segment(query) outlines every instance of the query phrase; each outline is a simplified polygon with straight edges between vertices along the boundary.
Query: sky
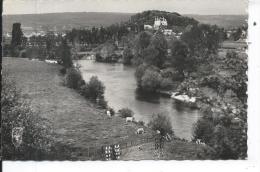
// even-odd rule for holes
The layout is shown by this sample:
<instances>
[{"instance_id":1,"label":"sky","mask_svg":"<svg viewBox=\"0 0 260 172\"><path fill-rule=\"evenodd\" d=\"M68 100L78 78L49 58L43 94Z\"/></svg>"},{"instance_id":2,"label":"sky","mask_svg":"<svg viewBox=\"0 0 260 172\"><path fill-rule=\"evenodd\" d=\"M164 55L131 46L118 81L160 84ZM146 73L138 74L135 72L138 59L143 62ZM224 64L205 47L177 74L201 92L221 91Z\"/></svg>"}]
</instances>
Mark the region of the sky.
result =
<instances>
[{"instance_id":1,"label":"sky","mask_svg":"<svg viewBox=\"0 0 260 172\"><path fill-rule=\"evenodd\" d=\"M4 0L3 5L3 14L21 14L44 13L69 12L121 12L132 13L141 12L145 10L162 10L172 12L177 12L181 14L199 14L203 15L226 14L233 14L238 15L247 13L247 0Z\"/></svg>"}]
</instances>

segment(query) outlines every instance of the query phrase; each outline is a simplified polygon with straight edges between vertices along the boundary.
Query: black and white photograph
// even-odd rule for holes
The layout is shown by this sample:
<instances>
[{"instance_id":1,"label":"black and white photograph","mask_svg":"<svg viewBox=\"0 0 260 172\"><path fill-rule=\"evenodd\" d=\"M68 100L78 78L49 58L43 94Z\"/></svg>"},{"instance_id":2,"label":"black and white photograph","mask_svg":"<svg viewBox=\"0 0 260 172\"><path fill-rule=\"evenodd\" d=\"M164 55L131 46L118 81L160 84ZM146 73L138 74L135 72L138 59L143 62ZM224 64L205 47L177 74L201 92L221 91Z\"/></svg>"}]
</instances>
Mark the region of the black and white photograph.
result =
<instances>
[{"instance_id":1,"label":"black and white photograph","mask_svg":"<svg viewBox=\"0 0 260 172\"><path fill-rule=\"evenodd\" d=\"M248 51L250 44L248 40L248 28L259 23L249 24L249 1L244 0L56 0L4 0L2 16L2 52L1 91L1 159L5 161L126 161L154 160L248 160L248 89Z\"/></svg>"}]
</instances>

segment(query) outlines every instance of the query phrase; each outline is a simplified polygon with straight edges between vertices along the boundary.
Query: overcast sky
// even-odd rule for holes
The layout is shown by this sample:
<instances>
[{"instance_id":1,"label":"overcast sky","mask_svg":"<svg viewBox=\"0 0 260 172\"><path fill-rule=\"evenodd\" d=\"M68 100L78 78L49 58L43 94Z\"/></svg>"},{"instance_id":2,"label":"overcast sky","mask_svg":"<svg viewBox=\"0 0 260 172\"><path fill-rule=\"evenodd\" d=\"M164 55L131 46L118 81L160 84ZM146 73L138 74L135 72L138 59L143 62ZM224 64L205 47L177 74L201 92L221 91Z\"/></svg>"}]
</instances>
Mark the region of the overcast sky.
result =
<instances>
[{"instance_id":1,"label":"overcast sky","mask_svg":"<svg viewBox=\"0 0 260 172\"><path fill-rule=\"evenodd\" d=\"M4 0L4 4L3 14L19 14L42 13L67 12L123 12L134 13L152 9L169 11L172 12L177 12L181 14L246 14L247 4L247 0Z\"/></svg>"}]
</instances>

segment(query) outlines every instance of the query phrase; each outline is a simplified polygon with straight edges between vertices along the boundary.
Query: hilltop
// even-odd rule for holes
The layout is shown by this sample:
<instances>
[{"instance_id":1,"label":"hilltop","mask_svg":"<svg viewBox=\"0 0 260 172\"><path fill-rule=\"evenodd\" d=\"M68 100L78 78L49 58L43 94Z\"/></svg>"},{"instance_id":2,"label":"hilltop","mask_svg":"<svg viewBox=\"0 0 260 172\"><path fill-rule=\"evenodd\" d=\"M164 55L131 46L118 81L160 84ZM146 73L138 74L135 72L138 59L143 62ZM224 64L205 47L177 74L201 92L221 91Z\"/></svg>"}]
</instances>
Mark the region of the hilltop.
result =
<instances>
[{"instance_id":1,"label":"hilltop","mask_svg":"<svg viewBox=\"0 0 260 172\"><path fill-rule=\"evenodd\" d=\"M189 17L183 16L175 12L170 12L154 10L149 10L141 13L138 13L134 15L131 17L131 21L132 23L145 24L153 25L155 16L156 17L163 17L167 20L169 27L176 26L186 26L190 24L195 24L199 22L194 19Z\"/></svg>"}]
</instances>

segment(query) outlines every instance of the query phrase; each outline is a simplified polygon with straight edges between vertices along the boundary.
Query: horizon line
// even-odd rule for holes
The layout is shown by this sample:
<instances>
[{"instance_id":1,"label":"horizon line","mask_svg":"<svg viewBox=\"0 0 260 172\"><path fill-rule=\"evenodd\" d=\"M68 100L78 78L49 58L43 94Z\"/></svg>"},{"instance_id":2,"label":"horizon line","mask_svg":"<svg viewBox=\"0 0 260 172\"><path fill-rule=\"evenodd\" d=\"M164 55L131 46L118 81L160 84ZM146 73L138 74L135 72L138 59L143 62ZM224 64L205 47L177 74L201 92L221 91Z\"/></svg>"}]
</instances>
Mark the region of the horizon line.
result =
<instances>
[{"instance_id":1,"label":"horizon line","mask_svg":"<svg viewBox=\"0 0 260 172\"><path fill-rule=\"evenodd\" d=\"M141 13L145 11L153 11L153 10L144 10L144 11L138 12L122 12L106 11L107 12L103 11L73 11L75 12L71 11L57 12L52 12L36 13L11 13L3 14L5 13L1 14L4 16L11 15L33 15L50 14L54 14L71 13L113 13L130 14L134 14ZM181 15L191 15L208 16L215 16L213 15L224 16L231 15L235 16L239 16L243 15L244 16L248 16L248 13L234 14L204 14L188 13L182 13L182 14L178 12L174 12L166 11L164 12L177 13ZM162 10L154 10L155 11L164 11Z\"/></svg>"}]
</instances>

